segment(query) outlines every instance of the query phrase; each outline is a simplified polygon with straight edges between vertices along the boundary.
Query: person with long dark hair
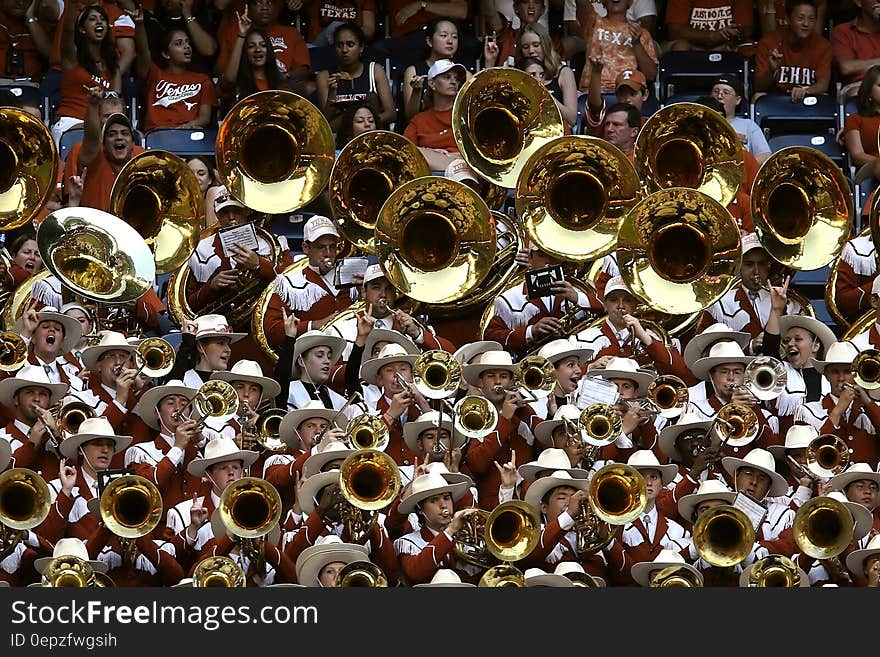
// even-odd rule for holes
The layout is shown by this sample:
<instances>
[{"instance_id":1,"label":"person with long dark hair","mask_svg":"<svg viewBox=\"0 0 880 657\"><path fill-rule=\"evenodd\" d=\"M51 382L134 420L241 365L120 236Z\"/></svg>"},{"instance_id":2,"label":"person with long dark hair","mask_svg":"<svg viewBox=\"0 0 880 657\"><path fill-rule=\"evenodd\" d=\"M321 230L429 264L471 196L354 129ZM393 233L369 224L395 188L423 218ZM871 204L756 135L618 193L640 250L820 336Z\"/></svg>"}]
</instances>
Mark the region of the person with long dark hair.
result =
<instances>
[{"instance_id":1,"label":"person with long dark hair","mask_svg":"<svg viewBox=\"0 0 880 657\"><path fill-rule=\"evenodd\" d=\"M279 68L270 37L263 29L254 27L246 8L243 14L237 15L238 27L238 37L230 53L229 59L219 81L219 89L224 98L225 103L231 104L259 91L274 89L290 89L289 84Z\"/></svg>"}]
</instances>

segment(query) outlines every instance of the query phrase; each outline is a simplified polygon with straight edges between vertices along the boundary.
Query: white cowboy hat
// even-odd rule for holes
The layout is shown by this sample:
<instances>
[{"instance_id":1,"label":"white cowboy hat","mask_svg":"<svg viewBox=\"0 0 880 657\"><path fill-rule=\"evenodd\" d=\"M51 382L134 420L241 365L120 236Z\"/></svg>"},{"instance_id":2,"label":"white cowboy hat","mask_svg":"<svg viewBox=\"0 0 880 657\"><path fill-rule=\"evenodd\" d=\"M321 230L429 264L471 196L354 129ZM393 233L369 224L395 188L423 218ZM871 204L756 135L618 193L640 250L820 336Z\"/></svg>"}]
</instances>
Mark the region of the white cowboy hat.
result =
<instances>
[{"instance_id":1,"label":"white cowboy hat","mask_svg":"<svg viewBox=\"0 0 880 657\"><path fill-rule=\"evenodd\" d=\"M602 588L606 588L606 581L601 577L588 574L580 563L575 561L560 561L556 566L553 574L565 576L575 581L585 578L591 578L596 586ZM568 577L571 575L575 577Z\"/></svg>"},{"instance_id":2,"label":"white cowboy hat","mask_svg":"<svg viewBox=\"0 0 880 657\"><path fill-rule=\"evenodd\" d=\"M861 577L865 576L865 563L871 557L880 555L880 535L875 535L869 542L865 548L852 551L846 558L846 565L849 571L855 575Z\"/></svg>"},{"instance_id":3,"label":"white cowboy hat","mask_svg":"<svg viewBox=\"0 0 880 657\"><path fill-rule=\"evenodd\" d=\"M544 496L553 489L561 486L565 486L580 490L587 491L589 487L589 481L585 479L576 479L566 470L557 470L550 475L538 479L531 483L526 491L524 501L539 511Z\"/></svg>"},{"instance_id":4,"label":"white cowboy hat","mask_svg":"<svg viewBox=\"0 0 880 657\"><path fill-rule=\"evenodd\" d=\"M839 341L832 344L826 350L824 360L810 359L813 366L818 372L823 373L826 366L830 364L835 365L850 365L860 351L849 341Z\"/></svg>"},{"instance_id":5,"label":"white cowboy hat","mask_svg":"<svg viewBox=\"0 0 880 657\"><path fill-rule=\"evenodd\" d=\"M537 353L538 356L545 358L555 365L560 361L571 356L576 356L581 364L592 356L593 350L576 346L567 339L556 339L542 346Z\"/></svg>"},{"instance_id":6,"label":"white cowboy hat","mask_svg":"<svg viewBox=\"0 0 880 657\"><path fill-rule=\"evenodd\" d=\"M687 344L682 355L687 366L692 369L694 363L702 357L703 351L715 342L724 341L732 341L740 345L744 349L751 340L751 336L748 332L735 331L723 323L719 322L711 325L690 340Z\"/></svg>"},{"instance_id":7,"label":"white cowboy hat","mask_svg":"<svg viewBox=\"0 0 880 657\"><path fill-rule=\"evenodd\" d=\"M66 438L60 443L59 450L62 456L69 459L75 459L80 446L89 441L99 439L110 439L114 441L114 453L118 453L126 449L132 441L132 436L117 435L107 418L102 416L82 420L77 433Z\"/></svg>"},{"instance_id":8,"label":"white cowboy hat","mask_svg":"<svg viewBox=\"0 0 880 657\"><path fill-rule=\"evenodd\" d=\"M516 369L513 363L511 353L501 350L490 350L482 353L475 363L462 366L462 375L466 382L472 385L477 385L479 377L483 372L491 370L503 370L514 374Z\"/></svg>"},{"instance_id":9,"label":"white cowboy hat","mask_svg":"<svg viewBox=\"0 0 880 657\"><path fill-rule=\"evenodd\" d=\"M461 346L453 353L453 357L462 365L469 364L469 361L487 351L499 351L503 350L503 345L496 341L492 340L481 340L467 343Z\"/></svg>"},{"instance_id":10,"label":"white cowboy hat","mask_svg":"<svg viewBox=\"0 0 880 657\"><path fill-rule=\"evenodd\" d=\"M209 314L200 316L195 319L196 329L194 336L196 340L219 337L228 337L233 343L245 337L247 333L234 333L226 317L220 314Z\"/></svg>"},{"instance_id":11,"label":"white cowboy hat","mask_svg":"<svg viewBox=\"0 0 880 657\"><path fill-rule=\"evenodd\" d=\"M7 440L0 440L0 472L3 472L8 464L11 458L11 443Z\"/></svg>"},{"instance_id":12,"label":"white cowboy hat","mask_svg":"<svg viewBox=\"0 0 880 657\"><path fill-rule=\"evenodd\" d=\"M0 403L8 407L14 406L13 399L20 389L28 387L42 387L48 389L50 393L49 405L52 406L61 400L67 392L68 386L62 383L51 383L43 367L26 363L16 372L15 376L0 380Z\"/></svg>"},{"instance_id":13,"label":"white cowboy hat","mask_svg":"<svg viewBox=\"0 0 880 657\"><path fill-rule=\"evenodd\" d=\"M223 537L229 533L223 519L219 509L215 509L212 513L210 519L212 534L215 538ZM266 537L267 544L278 545L280 540L281 532L280 526L277 522L269 532Z\"/></svg>"},{"instance_id":14,"label":"white cowboy hat","mask_svg":"<svg viewBox=\"0 0 880 657\"><path fill-rule=\"evenodd\" d=\"M458 501L469 490L466 483L450 483L440 474L436 472L429 472L415 477L411 483L409 494L401 499L398 506L398 512L405 515L414 511L417 504L433 496L449 492L454 501Z\"/></svg>"},{"instance_id":15,"label":"white cowboy hat","mask_svg":"<svg viewBox=\"0 0 880 657\"><path fill-rule=\"evenodd\" d=\"M334 409L326 409L321 402L316 400L311 400L301 408L288 411L283 417L279 426L279 437L292 449L300 449L300 438L298 434L298 428L305 420L313 418L321 418L332 424L339 426L338 422L346 416L341 415Z\"/></svg>"},{"instance_id":16,"label":"white cowboy hat","mask_svg":"<svg viewBox=\"0 0 880 657\"><path fill-rule=\"evenodd\" d=\"M343 441L335 440L322 440L322 442L315 446L311 455L303 462L302 474L305 478L320 473L327 464L333 461L343 460L355 452L356 450L349 449Z\"/></svg>"},{"instance_id":17,"label":"white cowboy hat","mask_svg":"<svg viewBox=\"0 0 880 657\"><path fill-rule=\"evenodd\" d=\"M187 473L199 477L203 476L207 468L220 462L242 460L244 471L256 461L259 456L258 452L240 449L232 438L219 437L207 442L203 450L204 454L202 458L193 458L187 466Z\"/></svg>"},{"instance_id":18,"label":"white cowboy hat","mask_svg":"<svg viewBox=\"0 0 880 657\"><path fill-rule=\"evenodd\" d=\"M430 472L441 474L446 481L453 484L458 483L466 483L469 489L474 486L473 479L468 475L458 472L450 472L442 461L436 461L425 464L424 467Z\"/></svg>"},{"instance_id":19,"label":"white cowboy hat","mask_svg":"<svg viewBox=\"0 0 880 657\"><path fill-rule=\"evenodd\" d=\"M724 468L731 476L735 480L737 468L746 467L751 467L759 469L769 476L771 480L771 485L766 497L776 497L785 495L788 489L788 484L785 478L775 471L775 459L769 451L761 448L754 448L747 453L743 459L728 456L723 458L721 462Z\"/></svg>"},{"instance_id":20,"label":"white cowboy hat","mask_svg":"<svg viewBox=\"0 0 880 657\"><path fill-rule=\"evenodd\" d=\"M474 584L462 582L458 574L453 570L444 568L440 568L435 573L430 582L419 584L415 584L414 587L444 587L467 588L475 588Z\"/></svg>"},{"instance_id":21,"label":"white cowboy hat","mask_svg":"<svg viewBox=\"0 0 880 657\"><path fill-rule=\"evenodd\" d=\"M300 488L298 501L303 512L310 514L315 512L317 496L323 488L334 483L338 485L340 472L337 468L326 472L319 472L307 477L303 480Z\"/></svg>"},{"instance_id":22,"label":"white cowboy hat","mask_svg":"<svg viewBox=\"0 0 880 657\"><path fill-rule=\"evenodd\" d=\"M814 335L821 342L823 353L826 353L830 346L836 342L836 337L832 330L822 322L806 315L796 314L791 315L785 315L779 318L779 335L784 338L790 328L797 327L805 329Z\"/></svg>"},{"instance_id":23,"label":"white cowboy hat","mask_svg":"<svg viewBox=\"0 0 880 657\"><path fill-rule=\"evenodd\" d=\"M784 459L786 450L807 448L812 440L818 437L819 433L813 426L804 424L799 425L797 424L791 426L786 433L785 441L783 445L773 445L768 447L769 451L773 454L776 459Z\"/></svg>"},{"instance_id":24,"label":"white cowboy hat","mask_svg":"<svg viewBox=\"0 0 880 657\"><path fill-rule=\"evenodd\" d=\"M77 557L85 561L97 572L106 573L108 569L108 564L102 561L94 560L90 559L86 545L84 541L78 538L66 537L58 540L54 546L52 557L43 557L37 558L34 562L34 566L37 571L42 574L53 559L64 556L72 556Z\"/></svg>"},{"instance_id":25,"label":"white cowboy hat","mask_svg":"<svg viewBox=\"0 0 880 657\"><path fill-rule=\"evenodd\" d=\"M405 348L396 343L390 343L383 346L380 350L377 357L366 360L361 364L359 375L362 381L369 383L374 383L377 375L381 368L392 363L403 362L408 363L412 366L419 356L408 353Z\"/></svg>"},{"instance_id":26,"label":"white cowboy hat","mask_svg":"<svg viewBox=\"0 0 880 657\"><path fill-rule=\"evenodd\" d=\"M666 549L662 549L652 562L640 562L633 565L631 569L631 574L634 580L642 587L649 587L652 572L670 567L680 567L691 572L701 581L703 580L702 575L698 569L686 563L683 557L677 552Z\"/></svg>"},{"instance_id":27,"label":"white cowboy hat","mask_svg":"<svg viewBox=\"0 0 880 657\"><path fill-rule=\"evenodd\" d=\"M853 516L854 524L852 539L854 542L860 540L872 530L874 519L870 510L862 504L854 502L848 500L843 492L839 491L831 491L825 496L843 504L847 507Z\"/></svg>"},{"instance_id":28,"label":"white cowboy hat","mask_svg":"<svg viewBox=\"0 0 880 657\"><path fill-rule=\"evenodd\" d=\"M627 461L628 465L640 471L643 470L653 469L659 471L661 475L662 486L666 486L674 480L678 470L678 466L674 464L661 465L653 451L644 449L633 452L629 457Z\"/></svg>"},{"instance_id":29,"label":"white cowboy hat","mask_svg":"<svg viewBox=\"0 0 880 657\"><path fill-rule=\"evenodd\" d=\"M739 587L750 587L750 577L751 569L755 566L755 562L749 566L744 567L739 577ZM795 566L797 569L799 577L799 582L798 587L803 588L810 587L810 580L808 574L794 561Z\"/></svg>"},{"instance_id":30,"label":"white cowboy hat","mask_svg":"<svg viewBox=\"0 0 880 657\"><path fill-rule=\"evenodd\" d=\"M369 552L366 546L344 542L337 536L333 534L316 538L315 544L302 551L296 561L296 567L297 579L300 584L311 587L322 587L318 578L321 570L330 563L339 562L347 564L358 561L369 561Z\"/></svg>"},{"instance_id":31,"label":"white cowboy hat","mask_svg":"<svg viewBox=\"0 0 880 657\"><path fill-rule=\"evenodd\" d=\"M683 413L674 425L668 425L661 430L658 439L658 444L664 455L672 461L680 462L682 457L676 445L676 441L681 434L693 430L699 430L703 432L709 431L715 423L711 420L702 420L699 416L694 413ZM718 439L713 431L713 440Z\"/></svg>"},{"instance_id":32,"label":"white cowboy hat","mask_svg":"<svg viewBox=\"0 0 880 657\"><path fill-rule=\"evenodd\" d=\"M559 406L551 419L541 421L535 428L534 433L535 438L540 442L546 445L552 445L552 435L556 428L565 424L565 418L577 426L581 411L578 407L570 404Z\"/></svg>"},{"instance_id":33,"label":"white cowboy hat","mask_svg":"<svg viewBox=\"0 0 880 657\"><path fill-rule=\"evenodd\" d=\"M867 480L876 482L880 487L880 474L871 468L868 463L853 463L845 471L831 478L830 481L832 490L837 490L844 491L847 486L853 482L859 480Z\"/></svg>"},{"instance_id":34,"label":"white cowboy hat","mask_svg":"<svg viewBox=\"0 0 880 657\"><path fill-rule=\"evenodd\" d=\"M439 422L441 427L448 430L452 439L452 448L460 448L467 438L460 432L453 431L453 420L449 415L436 411L430 411L421 415L415 420L407 422L403 429L404 441L411 451L421 458L425 455L424 450L419 446L418 439L422 432L431 428L436 428Z\"/></svg>"},{"instance_id":35,"label":"white cowboy hat","mask_svg":"<svg viewBox=\"0 0 880 657\"><path fill-rule=\"evenodd\" d=\"M561 471L565 471L571 476L576 479L587 479L589 475L587 471L580 468L572 467L570 460L567 454L563 449L551 448L546 448L538 456L536 460L519 466L517 470L521 477L526 481L535 481L538 474L543 471L548 471L552 472Z\"/></svg>"},{"instance_id":36,"label":"white cowboy hat","mask_svg":"<svg viewBox=\"0 0 880 657\"><path fill-rule=\"evenodd\" d=\"M223 380L231 383L235 381L245 381L259 385L262 389L261 398L272 400L280 393L281 389L279 384L275 379L264 376L261 367L256 361L243 359L236 362L229 371L214 371L210 378L217 380Z\"/></svg>"},{"instance_id":37,"label":"white cowboy hat","mask_svg":"<svg viewBox=\"0 0 880 657\"><path fill-rule=\"evenodd\" d=\"M653 372L639 368L637 361L632 359L613 356L607 362L605 368L594 368L589 371L590 375L594 376L598 376L605 379L628 379L635 382L640 392L644 392L657 375Z\"/></svg>"},{"instance_id":38,"label":"white cowboy hat","mask_svg":"<svg viewBox=\"0 0 880 657\"><path fill-rule=\"evenodd\" d=\"M754 357L745 355L742 348L738 343L730 341L723 341L712 345L707 356L696 360L691 368L691 370L695 377L702 380L707 380L710 370L722 364L731 363L735 363L747 365L753 361Z\"/></svg>"},{"instance_id":39,"label":"white cowboy hat","mask_svg":"<svg viewBox=\"0 0 880 657\"><path fill-rule=\"evenodd\" d=\"M164 397L171 395L177 395L182 396L191 401L197 395L197 389L187 386L180 380L170 380L164 385L152 387L141 396L135 411L147 425L154 429L160 429L157 413L157 409L159 404Z\"/></svg>"},{"instance_id":40,"label":"white cowboy hat","mask_svg":"<svg viewBox=\"0 0 880 657\"><path fill-rule=\"evenodd\" d=\"M302 375L301 369L298 363L300 357L305 353L311 349L320 346L327 346L331 349L330 362L331 367L338 361L346 345L345 339L338 336L332 336L320 330L310 330L297 337L294 348L293 357L293 364L291 370L291 379L299 379Z\"/></svg>"},{"instance_id":41,"label":"white cowboy hat","mask_svg":"<svg viewBox=\"0 0 880 657\"><path fill-rule=\"evenodd\" d=\"M382 342L397 344L401 347L409 354L418 356L421 352L418 346L414 343L410 337L398 331L391 329L372 328L365 341L363 353L363 359L367 360L371 359L376 344Z\"/></svg>"},{"instance_id":42,"label":"white cowboy hat","mask_svg":"<svg viewBox=\"0 0 880 657\"><path fill-rule=\"evenodd\" d=\"M81 357L84 368L90 371L94 369L97 362L104 353L110 351L123 351L130 354L136 351L136 347L129 342L124 334L113 331L101 331L99 344L84 348Z\"/></svg>"},{"instance_id":43,"label":"white cowboy hat","mask_svg":"<svg viewBox=\"0 0 880 657\"><path fill-rule=\"evenodd\" d=\"M737 494L730 490L723 481L713 477L701 482L696 492L688 495L682 496L678 503L678 510L681 517L690 522L693 521L693 515L695 510L703 501L710 500L722 500L726 504L732 504Z\"/></svg>"},{"instance_id":44,"label":"white cowboy hat","mask_svg":"<svg viewBox=\"0 0 880 657\"><path fill-rule=\"evenodd\" d=\"M79 341L82 336L82 326L79 321L67 315L61 314L55 307L47 306L37 312L38 320L38 324L47 321L53 321L62 325L64 336L61 345L60 354L64 354L71 351ZM24 317L23 315L15 322L13 330L20 335L23 327Z\"/></svg>"},{"instance_id":45,"label":"white cowboy hat","mask_svg":"<svg viewBox=\"0 0 880 657\"><path fill-rule=\"evenodd\" d=\"M526 587L574 587L574 582L570 579L564 576L553 573L548 573L541 569L533 567L526 570L524 574L525 584Z\"/></svg>"}]
</instances>

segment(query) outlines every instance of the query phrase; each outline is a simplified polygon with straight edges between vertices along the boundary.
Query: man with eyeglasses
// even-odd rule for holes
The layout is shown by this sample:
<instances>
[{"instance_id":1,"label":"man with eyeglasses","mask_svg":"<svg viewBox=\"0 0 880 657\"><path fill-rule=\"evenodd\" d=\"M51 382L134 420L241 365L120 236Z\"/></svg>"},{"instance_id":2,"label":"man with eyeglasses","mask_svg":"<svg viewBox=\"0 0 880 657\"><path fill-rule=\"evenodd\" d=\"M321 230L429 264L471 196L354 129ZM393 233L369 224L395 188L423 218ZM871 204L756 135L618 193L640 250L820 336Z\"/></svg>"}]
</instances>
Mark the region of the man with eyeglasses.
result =
<instances>
[{"instance_id":1,"label":"man with eyeglasses","mask_svg":"<svg viewBox=\"0 0 880 657\"><path fill-rule=\"evenodd\" d=\"M742 100L743 92L743 84L739 77L734 75L726 75L719 78L712 88L711 95L721 103L724 109L724 115L737 133L745 149L753 155L759 164L763 163L771 154L770 148L762 130L752 119L737 115L736 110Z\"/></svg>"}]
</instances>

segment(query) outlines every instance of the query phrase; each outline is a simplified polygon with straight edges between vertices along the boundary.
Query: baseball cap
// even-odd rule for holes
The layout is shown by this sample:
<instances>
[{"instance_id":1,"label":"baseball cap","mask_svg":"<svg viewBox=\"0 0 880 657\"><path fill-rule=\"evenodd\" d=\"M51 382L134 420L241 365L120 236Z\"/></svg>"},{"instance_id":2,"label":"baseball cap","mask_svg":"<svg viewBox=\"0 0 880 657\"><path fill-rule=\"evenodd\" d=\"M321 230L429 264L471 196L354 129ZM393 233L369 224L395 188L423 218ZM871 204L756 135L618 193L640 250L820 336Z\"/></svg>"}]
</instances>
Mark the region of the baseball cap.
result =
<instances>
[{"instance_id":1,"label":"baseball cap","mask_svg":"<svg viewBox=\"0 0 880 657\"><path fill-rule=\"evenodd\" d=\"M735 94L740 97L742 97L744 92L743 84L738 75L732 74L724 74L715 81L715 85L721 84L726 85L734 89Z\"/></svg>"},{"instance_id":2,"label":"baseball cap","mask_svg":"<svg viewBox=\"0 0 880 657\"><path fill-rule=\"evenodd\" d=\"M461 76L466 76L466 70L463 65L455 63L448 59L439 59L430 68L428 72L428 79L430 80L437 76L442 74L454 68L459 69Z\"/></svg>"},{"instance_id":3,"label":"baseball cap","mask_svg":"<svg viewBox=\"0 0 880 657\"><path fill-rule=\"evenodd\" d=\"M232 207L247 208L234 197L233 197L225 187L222 186L214 200L214 212L217 213L225 208Z\"/></svg>"},{"instance_id":4,"label":"baseball cap","mask_svg":"<svg viewBox=\"0 0 880 657\"><path fill-rule=\"evenodd\" d=\"M647 87L647 82L643 73L636 69L627 69L620 72L615 79L615 89L618 89L622 86L626 86L637 92L641 91Z\"/></svg>"},{"instance_id":5,"label":"baseball cap","mask_svg":"<svg viewBox=\"0 0 880 657\"><path fill-rule=\"evenodd\" d=\"M445 177L458 182L472 181L479 184L480 181L477 175L464 159L458 158L451 161L447 166L444 172Z\"/></svg>"},{"instance_id":6,"label":"baseball cap","mask_svg":"<svg viewBox=\"0 0 880 657\"><path fill-rule=\"evenodd\" d=\"M133 131L133 127L131 121L125 114L119 113L113 113L108 118L102 130L102 141L106 137L106 133L112 125L120 124L126 126L129 130Z\"/></svg>"},{"instance_id":7,"label":"baseball cap","mask_svg":"<svg viewBox=\"0 0 880 657\"><path fill-rule=\"evenodd\" d=\"M750 251L758 248L762 249L764 248L758 238L757 233L747 233L742 238L742 253L743 255Z\"/></svg>"},{"instance_id":8,"label":"baseball cap","mask_svg":"<svg viewBox=\"0 0 880 657\"><path fill-rule=\"evenodd\" d=\"M314 215L304 224L303 233L303 241L313 242L325 235L332 235L338 238L339 234L332 220L325 216L319 215Z\"/></svg>"},{"instance_id":9,"label":"baseball cap","mask_svg":"<svg viewBox=\"0 0 880 657\"><path fill-rule=\"evenodd\" d=\"M622 290L632 295L632 293L626 284L623 278L619 276L616 276L609 279L606 285L604 292L603 297L607 297L612 292L616 290Z\"/></svg>"},{"instance_id":10,"label":"baseball cap","mask_svg":"<svg viewBox=\"0 0 880 657\"><path fill-rule=\"evenodd\" d=\"M378 264L369 264L367 268L364 273L363 283L365 284L369 282L385 276L384 272Z\"/></svg>"}]
</instances>

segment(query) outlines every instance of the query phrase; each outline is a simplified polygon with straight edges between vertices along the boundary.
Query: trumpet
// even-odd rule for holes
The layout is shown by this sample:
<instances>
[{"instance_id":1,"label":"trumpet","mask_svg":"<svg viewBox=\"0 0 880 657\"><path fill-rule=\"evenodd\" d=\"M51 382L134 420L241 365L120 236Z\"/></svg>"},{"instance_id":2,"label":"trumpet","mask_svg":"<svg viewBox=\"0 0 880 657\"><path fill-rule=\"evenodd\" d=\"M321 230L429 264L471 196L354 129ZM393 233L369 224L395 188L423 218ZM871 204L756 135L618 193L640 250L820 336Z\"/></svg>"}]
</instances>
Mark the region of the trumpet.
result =
<instances>
[{"instance_id":1,"label":"trumpet","mask_svg":"<svg viewBox=\"0 0 880 657\"><path fill-rule=\"evenodd\" d=\"M179 422L189 420L197 420L197 427L204 426L209 419L213 419L218 426L226 423L236 416L239 404L238 394L231 384L222 380L209 380L200 387L194 397L182 408L175 412L173 417ZM183 417L182 411L192 405L196 407L189 418Z\"/></svg>"},{"instance_id":2,"label":"trumpet","mask_svg":"<svg viewBox=\"0 0 880 657\"><path fill-rule=\"evenodd\" d=\"M827 479L843 472L849 467L850 459L849 450L845 442L835 434L824 434L812 439L806 450L806 470L817 477Z\"/></svg>"},{"instance_id":3,"label":"trumpet","mask_svg":"<svg viewBox=\"0 0 880 657\"><path fill-rule=\"evenodd\" d=\"M853 360L851 365L851 369L855 383L863 389L868 390L876 389L880 388L880 351L873 349L866 349L858 354Z\"/></svg>"},{"instance_id":4,"label":"trumpet","mask_svg":"<svg viewBox=\"0 0 880 657\"><path fill-rule=\"evenodd\" d=\"M583 430L583 437L586 443L595 446L603 447L616 441L619 436L622 421L619 414L615 412L614 407L608 404L591 404L581 412L578 422L579 427Z\"/></svg>"},{"instance_id":5,"label":"trumpet","mask_svg":"<svg viewBox=\"0 0 880 657\"><path fill-rule=\"evenodd\" d=\"M524 358L517 364L512 379L511 386L494 385L492 389L497 394L508 392L518 393L527 402L535 402L550 395L556 383L556 372L552 362L542 356L532 355Z\"/></svg>"},{"instance_id":6,"label":"trumpet","mask_svg":"<svg viewBox=\"0 0 880 657\"><path fill-rule=\"evenodd\" d=\"M356 403L355 400L363 400L359 392L353 392L342 406L334 415L331 421L322 429L316 434L314 441L316 445L320 444L326 434L336 423L340 416L344 414L344 413L352 403Z\"/></svg>"},{"instance_id":7,"label":"trumpet","mask_svg":"<svg viewBox=\"0 0 880 657\"><path fill-rule=\"evenodd\" d=\"M768 356L756 357L746 368L744 376L745 386L754 397L760 400L772 400L779 396L787 384L787 376L784 364L778 359Z\"/></svg>"}]
</instances>

